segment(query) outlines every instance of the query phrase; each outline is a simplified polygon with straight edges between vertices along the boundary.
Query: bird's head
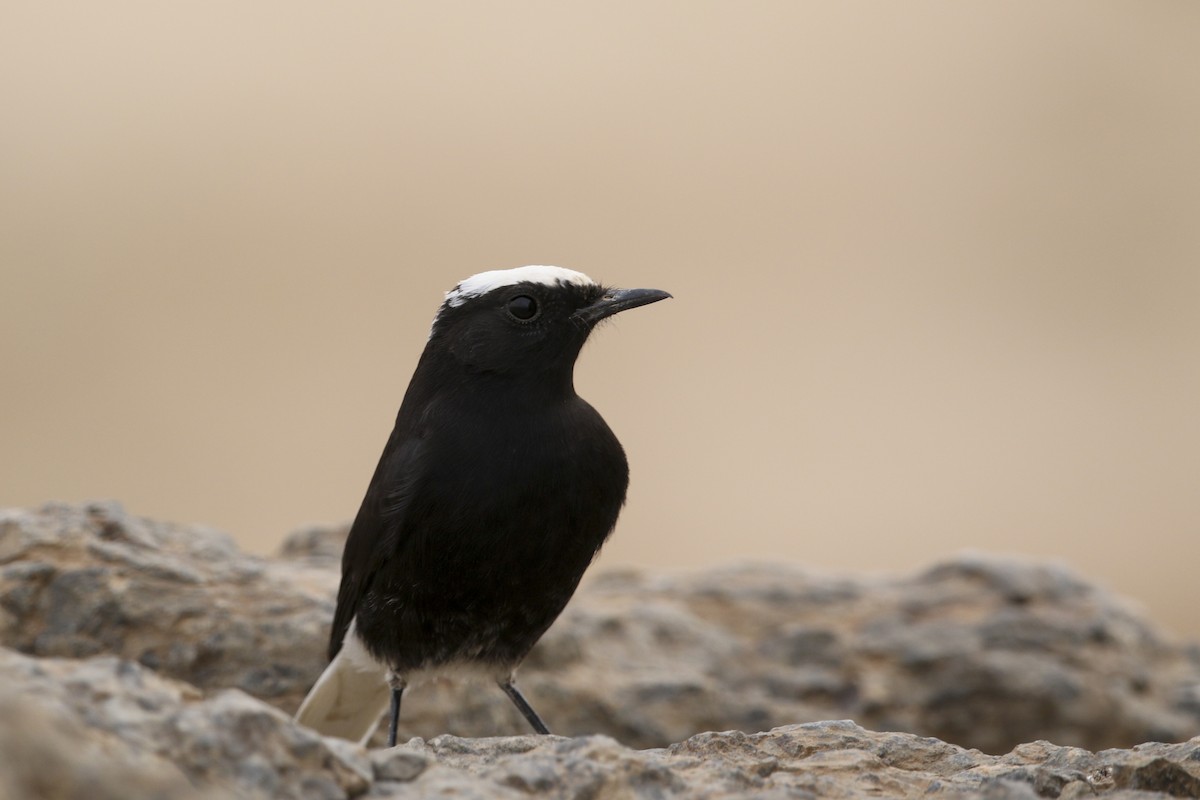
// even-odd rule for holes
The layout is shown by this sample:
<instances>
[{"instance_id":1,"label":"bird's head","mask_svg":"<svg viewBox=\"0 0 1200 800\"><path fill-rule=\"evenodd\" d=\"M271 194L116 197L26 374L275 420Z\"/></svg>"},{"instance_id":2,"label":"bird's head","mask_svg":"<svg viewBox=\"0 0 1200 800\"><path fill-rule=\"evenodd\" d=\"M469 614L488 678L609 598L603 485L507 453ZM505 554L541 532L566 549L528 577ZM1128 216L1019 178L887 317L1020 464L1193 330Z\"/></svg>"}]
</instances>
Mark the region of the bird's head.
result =
<instances>
[{"instance_id":1,"label":"bird's head","mask_svg":"<svg viewBox=\"0 0 1200 800\"><path fill-rule=\"evenodd\" d=\"M671 297L667 292L651 289L618 289L602 286L581 272L553 266L529 266L483 272L461 281L446 297L433 323L428 347L477 372L517 374L567 369L568 373L591 330L600 322L622 311Z\"/></svg>"}]
</instances>

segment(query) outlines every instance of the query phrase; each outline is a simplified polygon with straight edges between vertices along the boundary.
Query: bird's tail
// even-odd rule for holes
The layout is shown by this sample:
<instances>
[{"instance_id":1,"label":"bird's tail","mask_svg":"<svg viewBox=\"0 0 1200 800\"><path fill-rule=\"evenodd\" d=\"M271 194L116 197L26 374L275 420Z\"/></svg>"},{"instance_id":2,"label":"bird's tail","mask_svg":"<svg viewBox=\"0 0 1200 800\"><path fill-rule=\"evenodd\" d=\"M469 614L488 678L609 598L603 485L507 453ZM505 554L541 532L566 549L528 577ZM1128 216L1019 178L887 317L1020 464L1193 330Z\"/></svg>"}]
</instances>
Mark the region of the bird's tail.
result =
<instances>
[{"instance_id":1,"label":"bird's tail","mask_svg":"<svg viewBox=\"0 0 1200 800\"><path fill-rule=\"evenodd\" d=\"M319 678L302 703L295 717L296 721L323 734L366 744L378 725L382 715L388 706L390 697L387 668L371 657L354 635L347 635L344 645Z\"/></svg>"}]
</instances>

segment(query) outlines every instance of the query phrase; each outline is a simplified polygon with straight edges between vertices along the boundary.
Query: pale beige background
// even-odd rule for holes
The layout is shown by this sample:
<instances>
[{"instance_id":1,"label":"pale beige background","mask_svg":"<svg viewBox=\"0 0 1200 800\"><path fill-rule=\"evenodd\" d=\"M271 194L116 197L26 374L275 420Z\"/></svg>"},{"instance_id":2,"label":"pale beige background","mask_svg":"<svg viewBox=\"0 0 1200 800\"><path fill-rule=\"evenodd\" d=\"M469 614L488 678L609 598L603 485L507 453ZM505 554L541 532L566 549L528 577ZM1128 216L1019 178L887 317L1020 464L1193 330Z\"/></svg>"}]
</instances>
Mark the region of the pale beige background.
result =
<instances>
[{"instance_id":1,"label":"pale beige background","mask_svg":"<svg viewBox=\"0 0 1200 800\"><path fill-rule=\"evenodd\" d=\"M677 299L623 316L585 350L576 382L626 442L634 475L628 507L603 563L685 567L746 559L792 561L827 570L909 570L964 548L1059 559L1141 602L1174 631L1195 634L1200 513L1200 4L1193 2L931 3L639 2L592 3L7 3L0 15L0 403L0 505L115 497L139 514L222 527L259 552L302 523L343 521L354 514L443 291L476 270L529 263L561 263L615 284L668 288Z\"/></svg>"}]
</instances>

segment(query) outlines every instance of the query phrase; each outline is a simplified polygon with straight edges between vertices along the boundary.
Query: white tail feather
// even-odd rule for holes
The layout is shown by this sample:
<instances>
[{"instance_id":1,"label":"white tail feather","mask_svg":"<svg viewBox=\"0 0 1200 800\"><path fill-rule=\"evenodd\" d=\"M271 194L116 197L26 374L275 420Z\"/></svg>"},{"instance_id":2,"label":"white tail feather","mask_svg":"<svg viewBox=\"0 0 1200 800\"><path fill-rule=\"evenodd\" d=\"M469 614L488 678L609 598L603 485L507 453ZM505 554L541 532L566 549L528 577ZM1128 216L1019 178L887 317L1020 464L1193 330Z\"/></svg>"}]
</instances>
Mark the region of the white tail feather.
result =
<instances>
[{"instance_id":1,"label":"white tail feather","mask_svg":"<svg viewBox=\"0 0 1200 800\"><path fill-rule=\"evenodd\" d=\"M370 656L355 634L355 628L352 622L343 641L343 646L316 682L296 713L296 721L322 734L359 742L365 745L379 724L382 715L389 705L390 693L387 668Z\"/></svg>"}]
</instances>

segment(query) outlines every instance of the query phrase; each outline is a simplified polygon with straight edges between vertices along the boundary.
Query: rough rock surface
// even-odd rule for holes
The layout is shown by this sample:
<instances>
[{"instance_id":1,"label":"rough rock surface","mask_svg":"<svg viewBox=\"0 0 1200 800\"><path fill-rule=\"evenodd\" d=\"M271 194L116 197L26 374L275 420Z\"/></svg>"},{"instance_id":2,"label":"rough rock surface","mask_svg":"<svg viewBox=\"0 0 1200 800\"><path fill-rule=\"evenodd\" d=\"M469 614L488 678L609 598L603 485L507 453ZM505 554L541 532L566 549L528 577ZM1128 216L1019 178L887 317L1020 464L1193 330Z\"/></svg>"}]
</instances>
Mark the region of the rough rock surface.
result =
<instances>
[{"instance_id":1,"label":"rough rock surface","mask_svg":"<svg viewBox=\"0 0 1200 800\"><path fill-rule=\"evenodd\" d=\"M39 749L57 756L62 765L73 769L77 740L81 739L95 752L114 756L135 782L123 791L118 783L110 796L127 798L147 796L147 788L157 788L160 797L186 797L194 784L214 791L213 796L239 796L248 792L273 797L343 798L364 793L369 783L364 752L338 740L328 740L292 722L286 714L235 689L216 691L207 697L188 684L163 677L132 662L106 656L84 659L37 659L0 648L0 705L16 706L24 718L60 727L60 737L34 737ZM7 716L0 725L10 740L25 739L25 730ZM23 763L31 780L43 773L37 761ZM13 792L10 797L38 797L42 794ZM91 797L86 791L62 796ZM100 773L111 777L116 770L108 769Z\"/></svg>"},{"instance_id":2,"label":"rough rock surface","mask_svg":"<svg viewBox=\"0 0 1200 800\"><path fill-rule=\"evenodd\" d=\"M131 517L113 503L0 512L0 798L257 796L266 797L734 797L983 796L991 797L1200 796L1200 742L1089 752L1154 740L1181 741L1200 733L1200 648L1173 643L1123 603L1060 567L964 556L909 577L836 578L783 567L744 567L673 576L610 572L584 588L521 671L522 687L556 731L582 738L416 739L397 749L373 752L296 727L288 717L322 667L344 529L308 529L290 538L278 559L241 555L223 533ZM494 688L434 685L406 695L402 737L523 733L525 724ZM849 717L872 729L903 730L952 742L864 730L850 723L796 723Z\"/></svg>"},{"instance_id":3,"label":"rough rock surface","mask_svg":"<svg viewBox=\"0 0 1200 800\"><path fill-rule=\"evenodd\" d=\"M909 577L850 580L807 574L792 568L750 567L679 576L609 575L597 581L534 653L524 681L533 696L571 694L563 710L571 730L585 731L596 712L579 713L581 699L597 705L617 739L649 746L678 740L701 730L763 730L798 721L851 718L871 729L909 731L997 754L1038 738L1097 750L1151 741L1176 741L1200 733L1200 664L1197 649L1177 646L1115 598L1058 567L963 557Z\"/></svg>"},{"instance_id":4,"label":"rough rock surface","mask_svg":"<svg viewBox=\"0 0 1200 800\"><path fill-rule=\"evenodd\" d=\"M1096 753L1039 742L1020 746L1007 756L991 756L912 734L870 732L846 720L786 726L763 733L702 733L664 749L633 750L605 736L465 739L447 735L374 751L307 731L276 709L237 690L218 691L205 698L195 689L113 656L87 659L36 659L0 648L0 798L198 798L235 797L340 799L357 797L378 798L742 798L984 797L989 798L1086 797L1135 798L1200 796L1200 737L1183 744L1160 744Z\"/></svg>"},{"instance_id":5,"label":"rough rock surface","mask_svg":"<svg viewBox=\"0 0 1200 800\"><path fill-rule=\"evenodd\" d=\"M0 644L32 655L79 658L105 653L120 656L201 688L235 688L293 710L325 664L322 642L328 635L338 578L337 569L307 566L301 559L287 562L256 558L240 552L227 534L198 526L180 526L130 516L116 503L95 503L85 506L49 505L39 511L0 511Z\"/></svg>"},{"instance_id":6,"label":"rough rock surface","mask_svg":"<svg viewBox=\"0 0 1200 800\"><path fill-rule=\"evenodd\" d=\"M386 798L441 796L519 798L532 795L554 798L603 797L767 798L962 797L1017 798L1056 797L1090 797L1101 792L1108 798L1195 797L1200 784L1200 738L1178 745L1153 744L1131 751L1114 750L1096 753L1039 742L1025 745L1004 756L990 756L910 734L870 732L846 720L785 726L758 734L730 732L700 734L665 749L633 751L603 736L546 739L534 736L468 740L444 735L428 742L418 738L393 750L375 751L376 782L368 796ZM405 775L415 771L423 756L427 766L407 782L390 780L382 768L400 760Z\"/></svg>"},{"instance_id":7,"label":"rough rock surface","mask_svg":"<svg viewBox=\"0 0 1200 800\"><path fill-rule=\"evenodd\" d=\"M797 722L850 717L873 729L904 730L996 753L1039 738L1094 749L1182 739L1200 732L1200 648L1176 645L1119 600L1060 567L964 556L909 577L837 578L786 567L740 567L675 576L609 572L588 584L531 655L520 675L524 690L556 732L571 735L602 733L635 747L662 746L705 730L759 731ZM345 528L302 530L284 545L285 558L261 559L239 553L227 536L208 529L165 524L135 517L109 503L6 512L0 519L0 644L37 656L84 657L108 652L206 690L235 687L291 713L322 668ZM416 688L406 696L402 735L431 737L443 733L476 736L526 732L525 723L493 687L436 685Z\"/></svg>"},{"instance_id":8,"label":"rough rock surface","mask_svg":"<svg viewBox=\"0 0 1200 800\"><path fill-rule=\"evenodd\" d=\"M86 727L78 717L49 709L41 698L20 696L12 687L0 688L0 798L15 800L31 798L73 798L93 800L127 800L134 797L149 800L205 797L199 791L193 790L181 774L159 759L138 755L115 738ZM6 660L8 651L0 650L0 664Z\"/></svg>"}]
</instances>

